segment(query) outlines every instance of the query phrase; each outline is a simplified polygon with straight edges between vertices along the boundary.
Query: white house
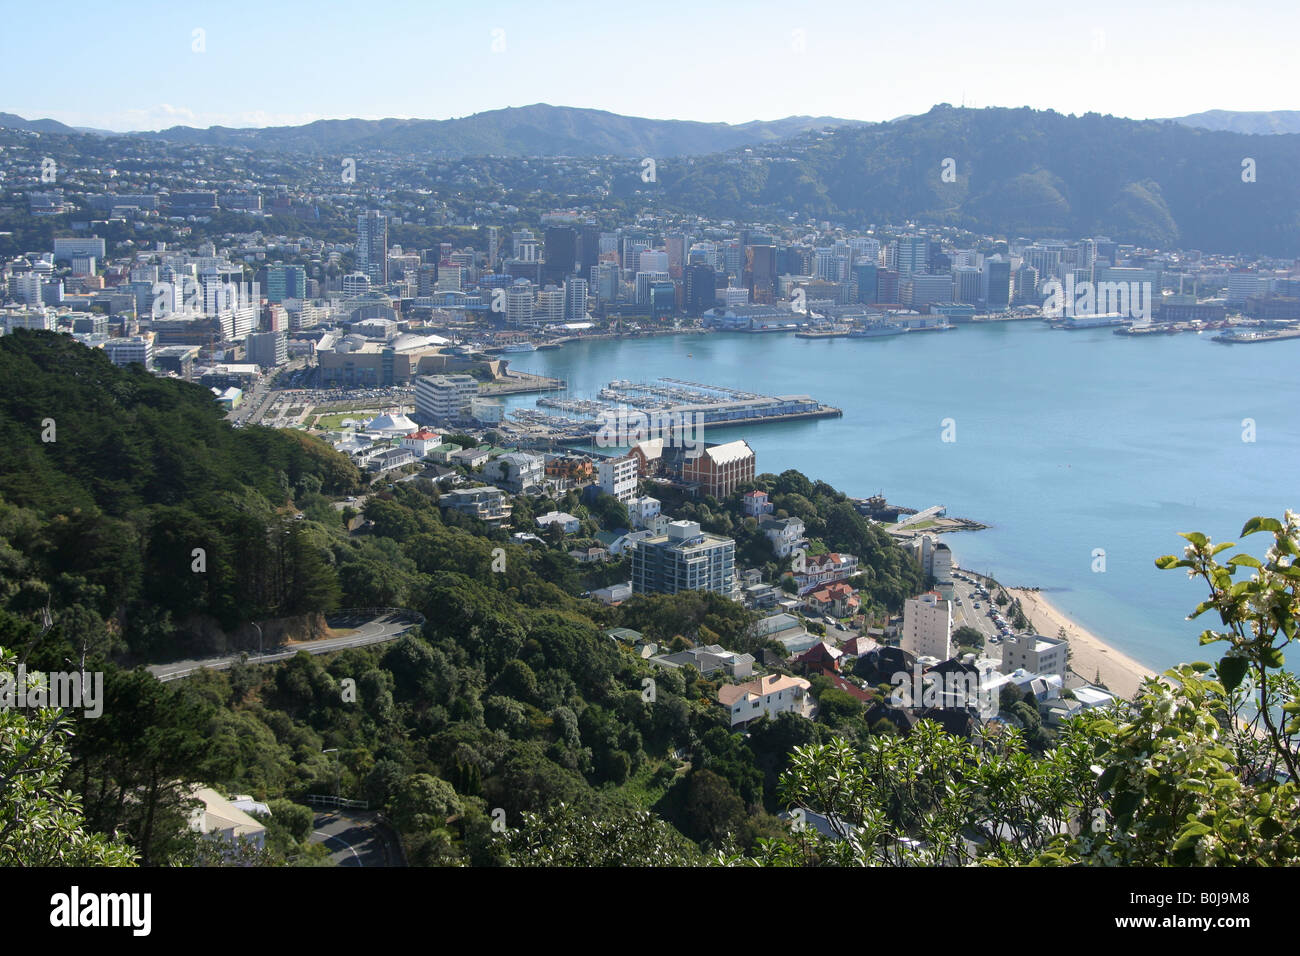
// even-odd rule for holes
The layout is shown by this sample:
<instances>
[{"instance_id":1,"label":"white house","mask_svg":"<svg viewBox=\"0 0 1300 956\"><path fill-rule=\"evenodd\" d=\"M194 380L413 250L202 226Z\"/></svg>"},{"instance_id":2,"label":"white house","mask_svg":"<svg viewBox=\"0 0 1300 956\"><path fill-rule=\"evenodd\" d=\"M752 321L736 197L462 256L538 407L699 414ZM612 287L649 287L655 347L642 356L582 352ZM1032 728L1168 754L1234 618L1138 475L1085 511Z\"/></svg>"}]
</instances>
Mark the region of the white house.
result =
<instances>
[{"instance_id":1,"label":"white house","mask_svg":"<svg viewBox=\"0 0 1300 956\"><path fill-rule=\"evenodd\" d=\"M265 848L266 827L211 788L197 787L189 794L202 804L191 812L189 828L212 840L224 841L234 846L246 841L259 849Z\"/></svg>"},{"instance_id":2,"label":"white house","mask_svg":"<svg viewBox=\"0 0 1300 956\"><path fill-rule=\"evenodd\" d=\"M648 496L638 496L630 499L627 503L629 517L634 528L647 528L652 520L661 514L661 503L658 499Z\"/></svg>"},{"instance_id":3,"label":"white house","mask_svg":"<svg viewBox=\"0 0 1300 956\"><path fill-rule=\"evenodd\" d=\"M553 525L558 525L564 533L576 533L580 527L580 519L570 514L556 511L552 511L535 518L536 522L539 527L546 529Z\"/></svg>"},{"instance_id":4,"label":"white house","mask_svg":"<svg viewBox=\"0 0 1300 956\"><path fill-rule=\"evenodd\" d=\"M416 458L421 459L425 458L431 450L441 445L441 435L426 429L421 429L402 437L402 447L410 450Z\"/></svg>"},{"instance_id":5,"label":"white house","mask_svg":"<svg viewBox=\"0 0 1300 956\"><path fill-rule=\"evenodd\" d=\"M778 557L783 558L788 556L797 548L807 544L805 536L806 529L802 520L796 517L784 518L786 519L765 518L760 521L760 528L771 543L773 550Z\"/></svg>"},{"instance_id":6,"label":"white house","mask_svg":"<svg viewBox=\"0 0 1300 956\"><path fill-rule=\"evenodd\" d=\"M812 699L809 693L810 682L802 678L780 675L768 675L743 684L722 686L718 692L718 701L729 713L731 726L742 724L761 716L774 718L781 713L790 712L809 718L812 711Z\"/></svg>"}]
</instances>

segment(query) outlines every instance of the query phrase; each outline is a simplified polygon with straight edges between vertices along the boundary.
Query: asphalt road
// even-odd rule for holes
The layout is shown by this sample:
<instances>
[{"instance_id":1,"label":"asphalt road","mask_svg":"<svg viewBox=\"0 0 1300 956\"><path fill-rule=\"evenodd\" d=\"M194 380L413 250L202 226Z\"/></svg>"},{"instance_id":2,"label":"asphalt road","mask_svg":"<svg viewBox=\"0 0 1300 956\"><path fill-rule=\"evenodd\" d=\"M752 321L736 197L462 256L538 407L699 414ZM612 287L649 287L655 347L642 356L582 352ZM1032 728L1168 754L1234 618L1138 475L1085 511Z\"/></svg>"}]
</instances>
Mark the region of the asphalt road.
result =
<instances>
[{"instance_id":1,"label":"asphalt road","mask_svg":"<svg viewBox=\"0 0 1300 956\"><path fill-rule=\"evenodd\" d=\"M409 630L418 626L413 618L397 614L362 620L343 617L329 617L330 626L337 629L353 629L353 634L294 645L288 649L276 650L261 655L249 654L246 659L250 663L269 663L290 659L302 650L315 655L395 640ZM242 653L199 660L189 660L148 666L147 670L162 682L185 677L202 668L225 670L245 656Z\"/></svg>"},{"instance_id":2,"label":"asphalt road","mask_svg":"<svg viewBox=\"0 0 1300 956\"><path fill-rule=\"evenodd\" d=\"M315 814L311 843L324 843L330 851L331 859L339 866L385 867L403 865L393 835L387 826L377 821L374 812L358 811L332 811Z\"/></svg>"},{"instance_id":3,"label":"asphalt road","mask_svg":"<svg viewBox=\"0 0 1300 956\"><path fill-rule=\"evenodd\" d=\"M955 579L954 597L961 600L961 605L953 603L953 630L966 625L979 630L985 637L984 655L993 658L1001 658L1001 636L999 628L989 613L990 606L997 607L987 599L974 594L975 586L959 579ZM973 606L977 601L980 605L979 610Z\"/></svg>"}]
</instances>

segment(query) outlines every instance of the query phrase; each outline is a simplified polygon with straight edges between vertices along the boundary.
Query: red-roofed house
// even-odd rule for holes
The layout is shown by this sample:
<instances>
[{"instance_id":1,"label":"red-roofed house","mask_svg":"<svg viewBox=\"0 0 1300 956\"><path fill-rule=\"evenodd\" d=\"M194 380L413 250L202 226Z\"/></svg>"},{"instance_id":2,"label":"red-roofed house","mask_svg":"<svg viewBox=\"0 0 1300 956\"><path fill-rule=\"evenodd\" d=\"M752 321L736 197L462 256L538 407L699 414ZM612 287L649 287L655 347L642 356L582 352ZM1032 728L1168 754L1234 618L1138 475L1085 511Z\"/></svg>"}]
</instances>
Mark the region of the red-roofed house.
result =
<instances>
[{"instance_id":1,"label":"red-roofed house","mask_svg":"<svg viewBox=\"0 0 1300 956\"><path fill-rule=\"evenodd\" d=\"M441 435L424 428L403 437L401 444L403 448L409 449L417 458L424 458L429 451L441 444Z\"/></svg>"},{"instance_id":2,"label":"red-roofed house","mask_svg":"<svg viewBox=\"0 0 1300 956\"><path fill-rule=\"evenodd\" d=\"M743 498L744 514L756 517L772 513L775 506L768 499L767 493L759 490L754 490L745 494Z\"/></svg>"},{"instance_id":3,"label":"red-roofed house","mask_svg":"<svg viewBox=\"0 0 1300 956\"><path fill-rule=\"evenodd\" d=\"M823 641L818 643L793 659L793 664L810 674L821 673L833 673L838 671L840 660L843 656L843 652Z\"/></svg>"},{"instance_id":4,"label":"red-roofed house","mask_svg":"<svg viewBox=\"0 0 1300 956\"><path fill-rule=\"evenodd\" d=\"M806 606L818 613L832 615L836 617L848 617L856 614L860 606L860 599L852 587L846 583L840 581L815 589L804 596Z\"/></svg>"}]
</instances>

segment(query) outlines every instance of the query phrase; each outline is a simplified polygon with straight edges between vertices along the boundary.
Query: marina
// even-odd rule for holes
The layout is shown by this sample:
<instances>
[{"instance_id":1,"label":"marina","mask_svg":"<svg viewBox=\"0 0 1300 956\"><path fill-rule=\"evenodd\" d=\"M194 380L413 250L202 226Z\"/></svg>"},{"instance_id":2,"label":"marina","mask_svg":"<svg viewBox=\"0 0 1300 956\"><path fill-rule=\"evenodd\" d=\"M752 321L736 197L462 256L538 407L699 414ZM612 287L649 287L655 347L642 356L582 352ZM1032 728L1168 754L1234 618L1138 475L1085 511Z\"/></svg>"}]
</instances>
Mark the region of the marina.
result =
<instances>
[{"instance_id":1,"label":"marina","mask_svg":"<svg viewBox=\"0 0 1300 956\"><path fill-rule=\"evenodd\" d=\"M509 412L505 430L518 440L549 445L590 441L614 417L693 423L693 427L761 424L843 416L842 410L805 395L764 395L734 388L660 376L652 382L636 382L626 379L615 379L599 390L597 399L568 396L547 396L537 399L534 408L515 408Z\"/></svg>"}]
</instances>

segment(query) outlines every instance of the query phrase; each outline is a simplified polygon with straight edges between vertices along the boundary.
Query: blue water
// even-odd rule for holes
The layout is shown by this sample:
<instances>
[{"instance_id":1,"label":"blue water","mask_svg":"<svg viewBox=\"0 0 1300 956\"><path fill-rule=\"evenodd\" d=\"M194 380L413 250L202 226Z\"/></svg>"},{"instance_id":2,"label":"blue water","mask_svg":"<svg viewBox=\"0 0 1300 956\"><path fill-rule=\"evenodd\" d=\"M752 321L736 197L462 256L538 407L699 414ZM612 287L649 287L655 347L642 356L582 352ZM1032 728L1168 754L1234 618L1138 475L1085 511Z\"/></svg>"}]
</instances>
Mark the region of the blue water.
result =
<instances>
[{"instance_id":1,"label":"blue water","mask_svg":"<svg viewBox=\"0 0 1300 956\"><path fill-rule=\"evenodd\" d=\"M563 349L511 356L514 368L565 378L576 397L591 397L612 378L646 381L664 376L773 394L806 394L844 409L844 418L708 430L707 442L745 438L756 451L760 473L795 468L857 497L882 492L893 502L917 508L945 504L949 514L988 523L990 530L946 536L960 565L993 575L1006 585L1039 586L1064 613L1153 669L1207 656L1195 640L1204 624L1184 620L1204 591L1183 572L1154 569L1155 556L1182 551L1181 531L1200 530L1217 541L1235 539L1247 517L1299 509L1300 387L1293 372L1300 358L1300 340L1225 347L1193 333L1137 339L1113 335L1110 330L1054 331L1037 322L1013 322L873 339L798 339L788 335L713 334L568 344ZM942 442L943 419L954 419L956 442ZM1245 418L1256 422L1256 441L1242 441ZM537 396L514 396L507 406L533 405ZM1105 550L1104 571L1093 571L1097 548ZM1268 543L1260 536L1247 540L1258 555Z\"/></svg>"}]
</instances>

